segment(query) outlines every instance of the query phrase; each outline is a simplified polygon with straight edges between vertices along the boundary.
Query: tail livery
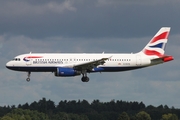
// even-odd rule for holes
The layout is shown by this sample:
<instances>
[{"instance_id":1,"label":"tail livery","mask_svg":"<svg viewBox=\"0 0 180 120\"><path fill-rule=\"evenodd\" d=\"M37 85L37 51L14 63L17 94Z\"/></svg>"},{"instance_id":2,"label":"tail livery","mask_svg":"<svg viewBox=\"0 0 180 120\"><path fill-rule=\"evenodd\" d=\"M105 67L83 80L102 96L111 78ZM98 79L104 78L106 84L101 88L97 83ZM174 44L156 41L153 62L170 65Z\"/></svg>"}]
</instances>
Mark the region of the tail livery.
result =
<instances>
[{"instance_id":1,"label":"tail livery","mask_svg":"<svg viewBox=\"0 0 180 120\"><path fill-rule=\"evenodd\" d=\"M170 31L170 27L162 27L150 41L145 47L142 51L145 55L149 56L153 56L154 55L160 57L164 56L165 50L165 46L168 40L168 36Z\"/></svg>"},{"instance_id":2,"label":"tail livery","mask_svg":"<svg viewBox=\"0 0 180 120\"><path fill-rule=\"evenodd\" d=\"M150 41L144 48L140 53L146 56L151 58L151 63L153 64L157 64L170 61L174 59L172 56L166 55L165 54L165 47L168 40L168 38L170 31L170 27L162 27Z\"/></svg>"}]
</instances>

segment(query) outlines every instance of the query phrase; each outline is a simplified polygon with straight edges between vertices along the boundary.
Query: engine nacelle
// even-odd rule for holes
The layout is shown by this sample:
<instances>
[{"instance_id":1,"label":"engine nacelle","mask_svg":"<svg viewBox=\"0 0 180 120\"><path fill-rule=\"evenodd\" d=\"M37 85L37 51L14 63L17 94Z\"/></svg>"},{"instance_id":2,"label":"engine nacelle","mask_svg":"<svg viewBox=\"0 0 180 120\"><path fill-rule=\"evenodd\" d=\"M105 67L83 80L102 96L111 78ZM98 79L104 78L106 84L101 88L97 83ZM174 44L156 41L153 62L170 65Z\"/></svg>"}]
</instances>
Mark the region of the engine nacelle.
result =
<instances>
[{"instance_id":1,"label":"engine nacelle","mask_svg":"<svg viewBox=\"0 0 180 120\"><path fill-rule=\"evenodd\" d=\"M56 69L58 70L53 74L58 77L59 76L65 77L72 76L80 75L81 73L77 71L72 68L68 68L61 67Z\"/></svg>"}]
</instances>

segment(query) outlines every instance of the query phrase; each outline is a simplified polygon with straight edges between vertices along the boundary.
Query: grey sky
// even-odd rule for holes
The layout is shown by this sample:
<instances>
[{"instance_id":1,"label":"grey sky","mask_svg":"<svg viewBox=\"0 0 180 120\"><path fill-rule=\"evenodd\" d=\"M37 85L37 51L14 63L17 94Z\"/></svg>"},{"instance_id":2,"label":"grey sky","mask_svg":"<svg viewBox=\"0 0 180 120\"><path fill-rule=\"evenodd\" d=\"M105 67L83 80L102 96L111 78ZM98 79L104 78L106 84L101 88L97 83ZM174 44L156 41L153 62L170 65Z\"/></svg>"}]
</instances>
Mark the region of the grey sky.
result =
<instances>
[{"instance_id":1,"label":"grey sky","mask_svg":"<svg viewBox=\"0 0 180 120\"><path fill-rule=\"evenodd\" d=\"M0 105L22 104L26 102L32 102L45 97L54 101L57 103L61 100L72 100L85 99L90 101L94 99L98 99L101 101L109 101L113 99L117 100L134 101L142 101L147 105L151 104L154 105L166 104L171 107L172 106L180 108L179 98L180 99L179 75L180 69L179 63L180 57L179 53L180 49L179 45L180 33L179 21L180 17L179 11L180 1L178 0L151 0L153 1L145 0L136 0L136 2L132 0L61 0L51 0L51 3L47 0L39 0L38 2L35 0L9 0L7 1L0 1L0 57L1 55L0 74L0 92L1 98ZM80 80L81 76L66 78L56 77L51 73L32 73L31 78L31 82L27 83L25 80L27 75L26 73L16 72L5 69L5 63L17 55L24 53L33 52L94 52L124 52L130 53L140 51L149 41L153 35L163 26L169 26L172 28L166 49L166 53L174 56L175 60L171 62L161 65L129 72L113 73L104 73L90 74L90 83L82 83Z\"/></svg>"}]
</instances>

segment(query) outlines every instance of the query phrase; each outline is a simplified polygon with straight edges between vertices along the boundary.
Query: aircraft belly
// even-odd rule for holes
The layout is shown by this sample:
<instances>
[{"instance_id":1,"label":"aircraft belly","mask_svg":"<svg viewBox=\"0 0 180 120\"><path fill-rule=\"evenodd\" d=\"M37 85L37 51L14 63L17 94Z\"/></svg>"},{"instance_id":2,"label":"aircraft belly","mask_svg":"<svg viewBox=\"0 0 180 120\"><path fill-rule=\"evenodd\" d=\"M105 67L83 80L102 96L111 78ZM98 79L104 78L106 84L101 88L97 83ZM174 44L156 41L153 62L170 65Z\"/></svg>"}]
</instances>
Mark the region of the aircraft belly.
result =
<instances>
[{"instance_id":1,"label":"aircraft belly","mask_svg":"<svg viewBox=\"0 0 180 120\"><path fill-rule=\"evenodd\" d=\"M142 66L134 67L136 66L129 67L125 67L121 66L123 67L102 67L103 69L102 73L103 72L116 72L125 71L132 70L142 68L144 67Z\"/></svg>"},{"instance_id":2,"label":"aircraft belly","mask_svg":"<svg viewBox=\"0 0 180 120\"><path fill-rule=\"evenodd\" d=\"M29 67L31 66L26 67L18 66L14 66L12 67L8 67L9 69L17 71L25 71L38 72L51 72L56 71L57 67L38 67L40 66L36 67L35 66L33 67Z\"/></svg>"}]
</instances>

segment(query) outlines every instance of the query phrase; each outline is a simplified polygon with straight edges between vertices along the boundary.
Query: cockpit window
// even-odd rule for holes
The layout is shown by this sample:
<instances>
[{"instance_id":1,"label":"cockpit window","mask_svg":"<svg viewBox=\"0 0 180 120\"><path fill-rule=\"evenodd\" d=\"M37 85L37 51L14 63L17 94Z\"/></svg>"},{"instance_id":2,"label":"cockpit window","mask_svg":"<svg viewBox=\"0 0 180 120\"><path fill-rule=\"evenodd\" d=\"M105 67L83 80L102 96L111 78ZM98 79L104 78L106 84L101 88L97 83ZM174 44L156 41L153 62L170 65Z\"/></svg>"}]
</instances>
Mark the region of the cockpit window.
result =
<instances>
[{"instance_id":1,"label":"cockpit window","mask_svg":"<svg viewBox=\"0 0 180 120\"><path fill-rule=\"evenodd\" d=\"M14 58L13 61L20 61L20 58Z\"/></svg>"}]
</instances>

